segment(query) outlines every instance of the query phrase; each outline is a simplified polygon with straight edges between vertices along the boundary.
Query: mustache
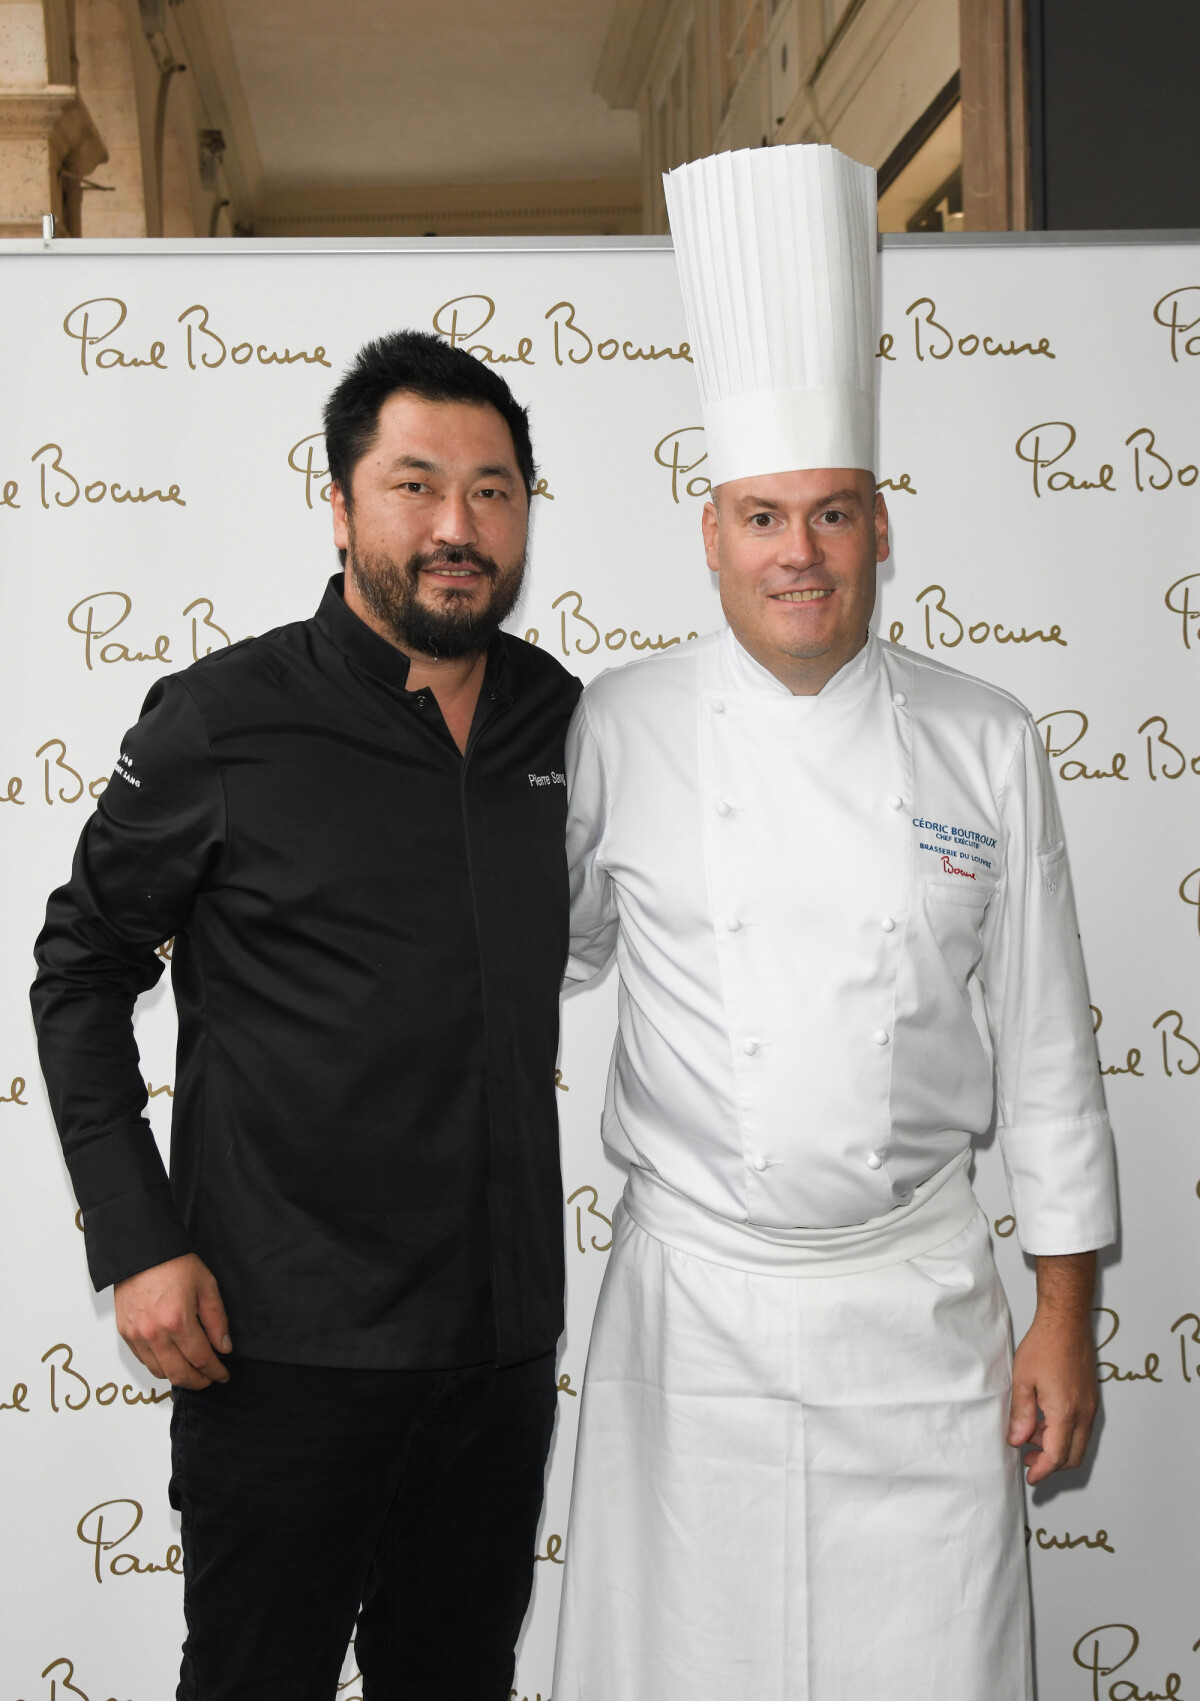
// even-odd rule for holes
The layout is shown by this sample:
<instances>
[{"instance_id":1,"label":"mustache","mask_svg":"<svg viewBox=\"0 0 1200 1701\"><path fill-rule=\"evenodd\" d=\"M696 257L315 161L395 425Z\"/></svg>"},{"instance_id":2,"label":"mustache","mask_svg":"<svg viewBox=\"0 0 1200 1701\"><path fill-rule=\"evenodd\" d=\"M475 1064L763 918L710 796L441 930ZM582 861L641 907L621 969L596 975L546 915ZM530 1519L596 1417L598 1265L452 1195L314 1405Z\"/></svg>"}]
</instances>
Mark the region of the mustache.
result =
<instances>
[{"instance_id":1,"label":"mustache","mask_svg":"<svg viewBox=\"0 0 1200 1701\"><path fill-rule=\"evenodd\" d=\"M500 571L495 560L472 546L459 546L449 546L424 554L417 552L410 556L406 564L409 574L414 580L421 571L432 567L470 565L490 579L495 581Z\"/></svg>"}]
</instances>

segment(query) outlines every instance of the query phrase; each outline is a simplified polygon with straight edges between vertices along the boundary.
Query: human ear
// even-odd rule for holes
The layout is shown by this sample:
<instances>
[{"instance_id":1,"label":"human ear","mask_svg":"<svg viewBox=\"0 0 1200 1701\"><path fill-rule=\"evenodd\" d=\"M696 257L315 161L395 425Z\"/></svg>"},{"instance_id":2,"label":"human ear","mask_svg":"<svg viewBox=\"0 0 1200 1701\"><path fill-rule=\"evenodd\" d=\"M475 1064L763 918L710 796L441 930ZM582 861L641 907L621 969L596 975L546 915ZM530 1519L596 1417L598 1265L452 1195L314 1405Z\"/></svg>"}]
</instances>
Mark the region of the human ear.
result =
<instances>
[{"instance_id":1,"label":"human ear","mask_svg":"<svg viewBox=\"0 0 1200 1701\"><path fill-rule=\"evenodd\" d=\"M702 514L702 530L707 564L710 571L719 573L719 516L715 503L706 501Z\"/></svg>"},{"instance_id":2,"label":"human ear","mask_svg":"<svg viewBox=\"0 0 1200 1701\"><path fill-rule=\"evenodd\" d=\"M889 518L887 507L882 494L877 492L875 497L874 520L876 539L876 563L882 563L890 557Z\"/></svg>"},{"instance_id":3,"label":"human ear","mask_svg":"<svg viewBox=\"0 0 1200 1701\"><path fill-rule=\"evenodd\" d=\"M333 531L335 546L339 549L347 549L349 542L348 506L340 486L335 482L330 487L330 502L333 518Z\"/></svg>"}]
</instances>

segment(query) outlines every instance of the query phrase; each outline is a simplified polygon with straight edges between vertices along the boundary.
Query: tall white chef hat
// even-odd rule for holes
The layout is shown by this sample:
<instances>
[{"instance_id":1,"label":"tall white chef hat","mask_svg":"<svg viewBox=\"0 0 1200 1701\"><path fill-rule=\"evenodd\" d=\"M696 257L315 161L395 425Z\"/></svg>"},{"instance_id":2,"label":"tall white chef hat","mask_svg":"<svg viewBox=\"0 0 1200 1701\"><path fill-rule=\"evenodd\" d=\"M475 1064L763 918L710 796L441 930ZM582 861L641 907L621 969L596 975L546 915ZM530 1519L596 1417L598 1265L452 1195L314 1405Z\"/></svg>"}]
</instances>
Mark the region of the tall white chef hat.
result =
<instances>
[{"instance_id":1,"label":"tall white chef hat","mask_svg":"<svg viewBox=\"0 0 1200 1701\"><path fill-rule=\"evenodd\" d=\"M831 467L873 469L877 269L876 265L876 173L829 146L791 145L717 154L679 167L664 176L665 195L698 381L712 484L788 470Z\"/></svg>"}]
</instances>

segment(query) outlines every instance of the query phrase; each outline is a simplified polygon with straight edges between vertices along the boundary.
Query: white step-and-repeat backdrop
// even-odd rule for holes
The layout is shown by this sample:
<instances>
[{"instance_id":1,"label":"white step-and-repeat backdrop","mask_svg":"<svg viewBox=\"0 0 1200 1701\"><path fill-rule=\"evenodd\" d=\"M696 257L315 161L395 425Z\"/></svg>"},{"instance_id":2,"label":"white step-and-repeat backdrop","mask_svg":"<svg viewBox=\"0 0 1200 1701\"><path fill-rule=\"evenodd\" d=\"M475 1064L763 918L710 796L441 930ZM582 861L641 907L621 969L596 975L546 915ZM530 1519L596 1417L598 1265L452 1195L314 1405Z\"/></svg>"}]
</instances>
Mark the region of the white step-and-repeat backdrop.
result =
<instances>
[{"instance_id":1,"label":"white step-and-repeat backdrop","mask_svg":"<svg viewBox=\"0 0 1200 1701\"><path fill-rule=\"evenodd\" d=\"M584 677L718 626L719 605L699 547L706 455L672 259L661 241L578 244L5 244L0 261L0 537L4 575L0 739L3 947L0 993L0 1508L0 1700L169 1701L182 1631L179 1534L166 1500L169 1400L117 1342L108 1295L92 1296L71 1198L40 1081L26 997L40 915L152 681L219 646L313 612L334 559L319 420L323 397L362 340L401 324L437 330L500 369L532 411L540 469L529 586L515 626ZM1200 1524L1195 1441L1200 1403L1200 1137L1200 245L964 243L886 249L880 351L882 480L893 518L894 556L883 571L877 627L899 643L1010 687L1038 716L1055 769L1071 848L1101 1061L1119 1147L1124 1239L1105 1259L1095 1322L1104 1416L1088 1466L1028 1498L1041 1701L1131 1701L1200 1695ZM515 1696L548 1698L578 1404L590 1321L621 1182L596 1133L616 1006L611 978L566 1002L560 1076L570 1316L560 1361L560 1413ZM1033 1299L995 1149L982 1149L976 1176L1019 1331ZM173 1077L173 1018L167 977L136 1018L156 1132L168 1142ZM351 1649L342 1696L362 1695Z\"/></svg>"}]
</instances>

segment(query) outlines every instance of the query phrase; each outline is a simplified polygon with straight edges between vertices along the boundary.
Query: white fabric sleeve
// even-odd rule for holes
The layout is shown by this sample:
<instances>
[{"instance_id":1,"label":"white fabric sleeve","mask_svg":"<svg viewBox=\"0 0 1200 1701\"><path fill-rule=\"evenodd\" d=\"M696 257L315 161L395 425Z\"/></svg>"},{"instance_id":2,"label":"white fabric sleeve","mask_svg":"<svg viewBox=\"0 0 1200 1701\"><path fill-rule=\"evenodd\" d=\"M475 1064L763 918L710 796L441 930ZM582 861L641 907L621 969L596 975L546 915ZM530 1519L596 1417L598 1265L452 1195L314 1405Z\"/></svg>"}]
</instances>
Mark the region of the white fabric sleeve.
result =
<instances>
[{"instance_id":1,"label":"white fabric sleeve","mask_svg":"<svg viewBox=\"0 0 1200 1701\"><path fill-rule=\"evenodd\" d=\"M571 901L570 952L565 977L567 983L587 981L603 968L615 950L619 926L618 913L612 883L602 863L601 853L607 822L609 792L603 754L590 717L585 695L577 705L567 734L566 761L569 800L566 839Z\"/></svg>"},{"instance_id":2,"label":"white fabric sleeve","mask_svg":"<svg viewBox=\"0 0 1200 1701\"><path fill-rule=\"evenodd\" d=\"M999 800L1004 828L1002 882L986 917L980 977L994 1051L997 1130L1020 1240L1025 1251L1034 1255L1062 1255L1095 1249L1116 1239L1117 1219L1112 1137L1105 1108L1065 845L1049 765L1035 726L1027 720Z\"/></svg>"}]
</instances>

